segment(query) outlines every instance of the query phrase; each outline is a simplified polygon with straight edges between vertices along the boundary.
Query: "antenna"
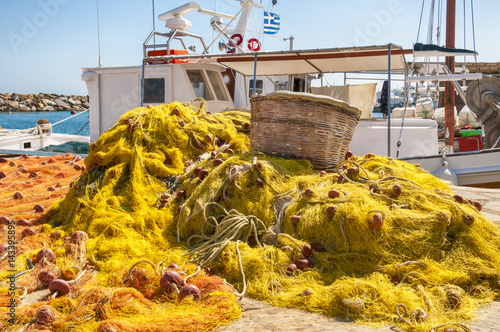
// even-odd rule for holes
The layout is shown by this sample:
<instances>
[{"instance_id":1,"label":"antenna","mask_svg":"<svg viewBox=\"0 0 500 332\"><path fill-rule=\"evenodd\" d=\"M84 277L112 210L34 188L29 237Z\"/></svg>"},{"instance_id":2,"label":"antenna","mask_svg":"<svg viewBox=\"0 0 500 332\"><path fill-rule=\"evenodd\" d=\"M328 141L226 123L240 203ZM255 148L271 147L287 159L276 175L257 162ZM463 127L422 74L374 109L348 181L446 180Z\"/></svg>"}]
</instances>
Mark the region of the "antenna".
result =
<instances>
[{"instance_id":1,"label":"antenna","mask_svg":"<svg viewBox=\"0 0 500 332\"><path fill-rule=\"evenodd\" d=\"M98 40L98 63L99 67L103 67L103 64L101 60L100 43L100 37L99 20L99 0L95 0L97 1L97 22Z\"/></svg>"},{"instance_id":2,"label":"antenna","mask_svg":"<svg viewBox=\"0 0 500 332\"><path fill-rule=\"evenodd\" d=\"M165 26L172 30L178 29L183 31L188 29L192 26L191 22L183 18L182 16L188 13L199 10L201 8L199 4L195 1L191 1L183 5L174 9L159 15L158 18L163 21L166 21Z\"/></svg>"}]
</instances>

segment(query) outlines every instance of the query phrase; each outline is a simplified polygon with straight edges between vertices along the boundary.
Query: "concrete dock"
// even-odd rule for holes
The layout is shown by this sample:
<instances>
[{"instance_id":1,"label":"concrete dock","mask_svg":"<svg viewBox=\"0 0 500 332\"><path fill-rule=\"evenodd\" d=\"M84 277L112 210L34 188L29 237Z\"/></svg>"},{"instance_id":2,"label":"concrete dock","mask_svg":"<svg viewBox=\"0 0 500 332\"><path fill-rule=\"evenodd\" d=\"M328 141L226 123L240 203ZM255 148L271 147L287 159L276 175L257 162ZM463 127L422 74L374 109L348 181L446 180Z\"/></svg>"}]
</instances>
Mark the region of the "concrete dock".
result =
<instances>
[{"instance_id":1,"label":"concrete dock","mask_svg":"<svg viewBox=\"0 0 500 332\"><path fill-rule=\"evenodd\" d=\"M356 324L346 320L330 318L317 314L294 309L275 307L263 302L245 297L239 300L242 307L242 317L229 325L220 327L215 331L220 332L238 332L242 331L251 332L330 331L365 332L390 332L396 330L391 326L377 328ZM482 214L500 227L500 189L489 189L466 187L450 186L454 193L459 194L470 199L479 201L483 205ZM481 308L481 315L477 321L470 322L467 326L474 332L500 332L500 297L490 305Z\"/></svg>"}]
</instances>

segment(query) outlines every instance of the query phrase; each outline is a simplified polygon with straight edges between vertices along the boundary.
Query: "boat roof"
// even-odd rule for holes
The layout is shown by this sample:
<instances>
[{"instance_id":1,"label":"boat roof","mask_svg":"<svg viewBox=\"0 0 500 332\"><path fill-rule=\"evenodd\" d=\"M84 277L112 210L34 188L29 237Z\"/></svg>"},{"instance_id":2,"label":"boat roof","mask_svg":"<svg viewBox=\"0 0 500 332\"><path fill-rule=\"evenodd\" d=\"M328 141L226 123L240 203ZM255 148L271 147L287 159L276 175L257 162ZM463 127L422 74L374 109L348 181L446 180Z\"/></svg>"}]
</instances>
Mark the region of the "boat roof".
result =
<instances>
[{"instance_id":1,"label":"boat roof","mask_svg":"<svg viewBox=\"0 0 500 332\"><path fill-rule=\"evenodd\" d=\"M383 45L381 46L373 46L338 48L306 50L300 50L265 52L247 53L224 55L216 58L216 61L246 76L254 74L254 68L255 56L257 56L257 62L256 75L310 74L315 73L354 72L371 71L375 72L388 71L388 53L389 45ZM403 71L408 67L403 54L412 54L414 50L408 49L404 49L400 46L391 44L391 71Z\"/></svg>"},{"instance_id":2,"label":"boat roof","mask_svg":"<svg viewBox=\"0 0 500 332\"><path fill-rule=\"evenodd\" d=\"M399 45L388 44L382 45L338 48L280 51L266 51L231 54L198 54L145 57L143 61L160 60L187 59L193 61L208 63L217 62L226 66L246 76L253 75L255 58L257 55L257 70L256 74L260 76L271 75L328 73L363 72L388 72L388 53L389 45L391 46L391 70L402 72L408 67L404 55L413 53L413 49L404 49Z\"/></svg>"}]
</instances>

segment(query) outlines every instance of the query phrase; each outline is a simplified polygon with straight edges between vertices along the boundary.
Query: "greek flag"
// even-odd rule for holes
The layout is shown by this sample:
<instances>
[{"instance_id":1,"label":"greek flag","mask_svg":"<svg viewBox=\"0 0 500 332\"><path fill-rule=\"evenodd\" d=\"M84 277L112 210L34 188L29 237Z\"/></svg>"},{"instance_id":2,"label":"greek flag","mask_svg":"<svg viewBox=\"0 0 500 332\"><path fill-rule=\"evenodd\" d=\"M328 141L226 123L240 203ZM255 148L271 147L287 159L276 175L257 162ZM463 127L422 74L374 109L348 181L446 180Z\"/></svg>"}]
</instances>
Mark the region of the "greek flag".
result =
<instances>
[{"instance_id":1,"label":"greek flag","mask_svg":"<svg viewBox=\"0 0 500 332\"><path fill-rule=\"evenodd\" d=\"M268 12L264 12L264 26L263 33L266 34L276 34L279 30L280 23L280 19L279 15L272 13Z\"/></svg>"}]
</instances>

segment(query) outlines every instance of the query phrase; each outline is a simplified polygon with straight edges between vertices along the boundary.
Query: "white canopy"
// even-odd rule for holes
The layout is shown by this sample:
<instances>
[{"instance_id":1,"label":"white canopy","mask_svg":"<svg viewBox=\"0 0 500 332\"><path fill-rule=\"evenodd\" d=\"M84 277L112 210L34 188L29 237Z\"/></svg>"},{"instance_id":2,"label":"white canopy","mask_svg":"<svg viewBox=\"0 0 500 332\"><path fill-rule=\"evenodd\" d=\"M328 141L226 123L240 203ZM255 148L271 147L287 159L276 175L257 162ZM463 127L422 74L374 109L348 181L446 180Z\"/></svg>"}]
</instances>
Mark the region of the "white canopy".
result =
<instances>
[{"instance_id":1,"label":"white canopy","mask_svg":"<svg viewBox=\"0 0 500 332\"><path fill-rule=\"evenodd\" d=\"M257 54L257 66L256 75L273 75L319 73L350 72L356 72L369 71L376 72L381 71L385 72L388 71L388 45L378 46L356 47L326 49L267 52L246 53L217 56L216 61L246 76L253 75L254 71L255 54ZM400 46L391 44L391 71L403 71L406 67L406 62L403 54L412 54L414 50L408 49L404 49Z\"/></svg>"}]
</instances>

